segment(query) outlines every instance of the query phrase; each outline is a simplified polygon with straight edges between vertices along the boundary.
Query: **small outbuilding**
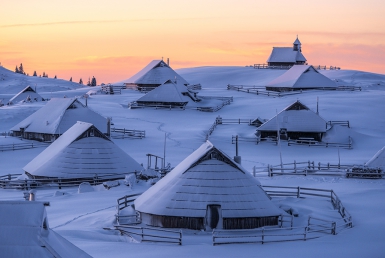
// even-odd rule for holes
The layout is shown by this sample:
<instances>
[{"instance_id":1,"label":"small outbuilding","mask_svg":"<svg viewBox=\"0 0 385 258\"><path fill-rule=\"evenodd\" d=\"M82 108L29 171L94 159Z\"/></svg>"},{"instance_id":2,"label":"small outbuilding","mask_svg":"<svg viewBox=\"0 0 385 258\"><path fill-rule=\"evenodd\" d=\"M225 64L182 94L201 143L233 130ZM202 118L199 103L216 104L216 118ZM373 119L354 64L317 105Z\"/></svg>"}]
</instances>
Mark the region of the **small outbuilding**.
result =
<instances>
[{"instance_id":1,"label":"small outbuilding","mask_svg":"<svg viewBox=\"0 0 385 258\"><path fill-rule=\"evenodd\" d=\"M288 91L295 91L315 89L322 90L326 89L331 90L338 88L336 82L327 77L322 74L311 65L294 65L286 72L280 76L270 82L266 86L266 90L283 92Z\"/></svg>"},{"instance_id":2,"label":"small outbuilding","mask_svg":"<svg viewBox=\"0 0 385 258\"><path fill-rule=\"evenodd\" d=\"M294 42L292 47L273 47L273 49L267 61L268 65L268 66L272 67L276 66L281 67L289 67L295 65L302 65L306 63L306 59L302 53L302 45L297 36L296 40Z\"/></svg>"},{"instance_id":3,"label":"small outbuilding","mask_svg":"<svg viewBox=\"0 0 385 258\"><path fill-rule=\"evenodd\" d=\"M312 111L305 105L298 100L290 105L284 109L271 119L264 123L258 128L256 132L256 136L260 139L265 139L270 137L274 138L277 137L278 132L281 139L289 139L310 138L321 142L323 134L327 131L327 121L320 117L318 113Z\"/></svg>"},{"instance_id":4,"label":"small outbuilding","mask_svg":"<svg viewBox=\"0 0 385 258\"><path fill-rule=\"evenodd\" d=\"M135 208L140 214L142 222L151 226L169 228L186 228L198 230L227 229L248 229L274 225L278 225L278 219L282 212L269 198L261 187L260 182L241 166L211 143L207 141L178 165L162 179L135 200Z\"/></svg>"},{"instance_id":5,"label":"small outbuilding","mask_svg":"<svg viewBox=\"0 0 385 258\"><path fill-rule=\"evenodd\" d=\"M115 83L115 85L124 85L128 88L135 89L142 91L147 92L161 85L168 80L176 80L180 84L185 85L185 86L189 84L186 80L177 73L166 63L162 60L152 60L147 66L137 73L131 77L118 83Z\"/></svg>"},{"instance_id":6,"label":"small outbuilding","mask_svg":"<svg viewBox=\"0 0 385 258\"><path fill-rule=\"evenodd\" d=\"M150 106L155 107L174 107L183 108L187 105L189 101L199 101L194 92L190 92L185 85L181 84L180 82L171 80L167 80L163 84L152 90L142 97L137 100L136 103L138 107Z\"/></svg>"},{"instance_id":7,"label":"small outbuilding","mask_svg":"<svg viewBox=\"0 0 385 258\"><path fill-rule=\"evenodd\" d=\"M47 213L45 207L47 203L31 201L0 201L0 257L37 257L41 258L64 257L70 257L87 258L91 256L71 243L53 230L49 228Z\"/></svg>"},{"instance_id":8,"label":"small outbuilding","mask_svg":"<svg viewBox=\"0 0 385 258\"><path fill-rule=\"evenodd\" d=\"M127 174L139 172L144 168L130 156L116 145L92 124L79 121L74 125L36 157L23 168L27 176L34 179L61 178L59 179L84 178L101 177L108 179L124 178Z\"/></svg>"},{"instance_id":9,"label":"small outbuilding","mask_svg":"<svg viewBox=\"0 0 385 258\"><path fill-rule=\"evenodd\" d=\"M99 114L93 111L83 104L76 98L53 98L43 107L10 129L13 133L13 136L34 140L50 142L54 141L71 127L78 121L83 121L91 123L106 135L109 135L108 126L109 121Z\"/></svg>"}]
</instances>

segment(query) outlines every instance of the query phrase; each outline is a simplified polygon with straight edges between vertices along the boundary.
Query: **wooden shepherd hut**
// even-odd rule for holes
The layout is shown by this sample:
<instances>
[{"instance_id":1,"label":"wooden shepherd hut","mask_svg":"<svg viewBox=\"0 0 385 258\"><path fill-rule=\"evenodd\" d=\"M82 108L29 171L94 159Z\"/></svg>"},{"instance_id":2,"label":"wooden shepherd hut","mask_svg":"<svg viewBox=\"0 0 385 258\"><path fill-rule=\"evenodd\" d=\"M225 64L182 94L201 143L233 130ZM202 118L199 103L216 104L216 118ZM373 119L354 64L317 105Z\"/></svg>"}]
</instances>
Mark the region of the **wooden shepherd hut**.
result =
<instances>
[{"instance_id":1,"label":"wooden shepherd hut","mask_svg":"<svg viewBox=\"0 0 385 258\"><path fill-rule=\"evenodd\" d=\"M162 60L152 60L147 66L137 73L131 77L116 84L124 84L127 88L138 89L136 90L147 92L161 85L168 80L177 80L181 84L185 86L189 84L186 80L177 73L166 63Z\"/></svg>"},{"instance_id":2,"label":"wooden shepherd hut","mask_svg":"<svg viewBox=\"0 0 385 258\"><path fill-rule=\"evenodd\" d=\"M44 101L44 97L43 99L31 86L27 86L10 99L7 104L10 105L12 105L21 102L31 102Z\"/></svg>"},{"instance_id":3,"label":"wooden shepherd hut","mask_svg":"<svg viewBox=\"0 0 385 258\"><path fill-rule=\"evenodd\" d=\"M91 256L71 243L53 230L49 228L49 225L45 206L50 204L34 201L0 201L0 252L0 257L37 257L41 258L64 257L90 258Z\"/></svg>"},{"instance_id":4,"label":"wooden shepherd hut","mask_svg":"<svg viewBox=\"0 0 385 258\"><path fill-rule=\"evenodd\" d=\"M169 228L186 228L199 230L223 229L248 229L274 225L278 225L278 218L282 212L269 198L260 185L259 181L255 178L238 163L207 141L178 165L162 179L135 200L135 208L140 214L142 222L151 226Z\"/></svg>"},{"instance_id":5,"label":"wooden shepherd hut","mask_svg":"<svg viewBox=\"0 0 385 258\"><path fill-rule=\"evenodd\" d=\"M79 121L83 121L91 123L99 129L102 132L107 135L109 134L108 129L108 120L99 114L90 109L75 98L52 98L47 104L13 127L11 129L13 136L15 136L27 139L50 142L55 140L62 134Z\"/></svg>"},{"instance_id":6,"label":"wooden shepherd hut","mask_svg":"<svg viewBox=\"0 0 385 258\"><path fill-rule=\"evenodd\" d=\"M121 178L131 173L139 172L144 168L115 144L92 124L84 122L78 122L67 131L30 162L23 168L27 176L34 179L59 178L64 179L79 178L88 178L96 176L110 179Z\"/></svg>"},{"instance_id":7,"label":"wooden shepherd hut","mask_svg":"<svg viewBox=\"0 0 385 258\"><path fill-rule=\"evenodd\" d=\"M273 49L267 61L268 65L268 66L275 67L273 66L282 67L289 67L295 65L302 65L306 63L306 59L302 53L302 48L301 43L298 38L298 35L296 39L294 42L292 47L273 47Z\"/></svg>"},{"instance_id":8,"label":"wooden shepherd hut","mask_svg":"<svg viewBox=\"0 0 385 258\"><path fill-rule=\"evenodd\" d=\"M257 129L256 133L257 137L261 139L265 139L270 137L274 138L277 137L277 133L279 133L281 139L289 139L310 138L321 142L323 134L326 132L327 126L327 122L321 117L299 101L298 99L297 101L287 107L280 112L275 116L263 124Z\"/></svg>"},{"instance_id":9,"label":"wooden shepherd hut","mask_svg":"<svg viewBox=\"0 0 385 258\"><path fill-rule=\"evenodd\" d=\"M324 89L336 89L337 87L336 82L327 77L322 74L311 65L294 65L286 72L280 76L270 82L266 86L266 90L283 92L286 91L295 91L315 89L321 90Z\"/></svg>"},{"instance_id":10,"label":"wooden shepherd hut","mask_svg":"<svg viewBox=\"0 0 385 258\"><path fill-rule=\"evenodd\" d=\"M138 107L150 106L155 107L174 107L183 108L187 105L189 101L198 101L194 92L190 92L185 85L177 81L173 80L168 80L158 87L152 90L142 97L137 100L136 103Z\"/></svg>"}]
</instances>

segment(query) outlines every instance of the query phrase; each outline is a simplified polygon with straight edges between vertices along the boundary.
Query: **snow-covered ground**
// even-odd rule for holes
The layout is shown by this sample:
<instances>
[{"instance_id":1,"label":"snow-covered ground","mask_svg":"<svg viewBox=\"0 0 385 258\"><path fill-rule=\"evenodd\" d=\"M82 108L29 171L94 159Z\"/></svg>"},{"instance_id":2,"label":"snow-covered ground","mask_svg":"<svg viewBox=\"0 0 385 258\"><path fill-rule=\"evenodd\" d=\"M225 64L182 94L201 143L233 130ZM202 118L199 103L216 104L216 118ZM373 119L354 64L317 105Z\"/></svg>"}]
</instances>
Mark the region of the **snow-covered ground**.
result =
<instances>
[{"instance_id":1,"label":"snow-covered ground","mask_svg":"<svg viewBox=\"0 0 385 258\"><path fill-rule=\"evenodd\" d=\"M166 134L166 161L175 166L203 143L207 132L217 116L236 119L270 118L298 99L314 111L319 97L319 113L326 120L349 120L351 128L336 126L326 135L330 140L344 142L350 135L353 140L353 149L281 145L283 163L307 161L338 163L362 165L385 145L385 75L346 70L321 72L327 76L350 85L361 86L363 91L314 91L277 98L226 90L226 84L263 85L282 74L284 70L258 70L248 67L199 67L182 69L176 71L189 82L202 84L201 96L233 96L234 102L215 113L207 113L189 109L184 110L152 109L128 109L127 104L138 99L143 93L123 89L122 94L110 95L92 95L88 100L88 106L105 117L111 117L116 128L146 130L145 139L114 139L115 143L137 161L147 166L147 153L163 156L164 140ZM385 202L385 180L350 179L333 176L280 176L268 177L264 174L257 177L263 185L311 187L334 190L353 217L354 227L335 235L327 235L315 240L279 243L213 246L210 233L184 230L182 246L166 244L135 243L115 232L102 229L113 225L116 199L127 194L144 192L150 185L143 182L131 189L121 186L107 190L102 187L96 187L94 192L78 193L76 188L60 189L66 194L58 193L59 189L37 190L37 201L48 201L52 204L47 210L50 227L70 241L94 257L125 257L131 255L136 257L167 256L183 257L212 256L232 257L236 256L339 257L383 257L385 253ZM62 80L28 77L12 73L0 67L0 93L6 93L9 85L30 84L38 89L38 93L44 97L81 96L90 89ZM272 143L264 142L258 145L252 142L240 142L239 153L242 157L242 164L250 173L254 166L258 167L279 164L279 147ZM231 135L254 138L255 126L241 125L218 125L209 139L213 144L230 156L235 156L235 146L231 142ZM23 172L22 168L42 151L44 147L0 153L0 175ZM0 107L0 132L7 132L10 128L41 107L46 102L36 102ZM315 199L304 204L297 200L286 200L296 204L300 213L299 221L312 214L328 215L332 205ZM23 200L22 191L0 189L0 200ZM16 138L0 136L0 145L13 143L26 142Z\"/></svg>"}]
</instances>

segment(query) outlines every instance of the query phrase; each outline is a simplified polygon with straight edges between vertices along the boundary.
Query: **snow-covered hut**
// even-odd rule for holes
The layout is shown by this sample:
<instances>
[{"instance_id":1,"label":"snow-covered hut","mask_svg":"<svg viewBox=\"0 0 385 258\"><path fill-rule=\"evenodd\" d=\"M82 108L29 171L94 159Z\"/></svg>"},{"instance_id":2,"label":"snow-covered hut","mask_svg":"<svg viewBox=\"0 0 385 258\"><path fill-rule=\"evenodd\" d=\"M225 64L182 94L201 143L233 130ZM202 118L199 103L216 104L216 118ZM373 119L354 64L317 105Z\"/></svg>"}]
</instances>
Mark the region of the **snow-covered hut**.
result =
<instances>
[{"instance_id":1,"label":"snow-covered hut","mask_svg":"<svg viewBox=\"0 0 385 258\"><path fill-rule=\"evenodd\" d=\"M175 107L184 108L190 100L197 101L196 95L188 90L187 87L178 81L171 80L167 80L163 84L152 90L142 97L136 100L137 106L164 106L169 107L167 106Z\"/></svg>"},{"instance_id":2,"label":"snow-covered hut","mask_svg":"<svg viewBox=\"0 0 385 258\"><path fill-rule=\"evenodd\" d=\"M135 208L140 214L142 222L152 226L170 228L211 229L248 229L278 224L278 218L282 212L269 198L260 186L260 182L241 166L211 143L207 141L178 165L162 179L135 200Z\"/></svg>"},{"instance_id":3,"label":"snow-covered hut","mask_svg":"<svg viewBox=\"0 0 385 258\"><path fill-rule=\"evenodd\" d=\"M301 43L297 37L292 47L273 47L273 49L267 61L268 65L271 66L292 66L296 64L300 65L305 64L306 60L306 59L302 53L302 50Z\"/></svg>"},{"instance_id":4,"label":"snow-covered hut","mask_svg":"<svg viewBox=\"0 0 385 258\"><path fill-rule=\"evenodd\" d=\"M41 141L53 141L66 131L78 121L83 121L91 123L96 126L99 130L105 134L109 134L108 129L108 120L99 114L90 109L75 98L52 98L47 104L13 127L11 129L14 136Z\"/></svg>"},{"instance_id":5,"label":"snow-covered hut","mask_svg":"<svg viewBox=\"0 0 385 258\"><path fill-rule=\"evenodd\" d=\"M0 201L0 250L0 257L37 257L41 258L50 257L92 257L80 249L51 229L49 227L45 206L46 204L42 202L28 201Z\"/></svg>"},{"instance_id":6,"label":"snow-covered hut","mask_svg":"<svg viewBox=\"0 0 385 258\"><path fill-rule=\"evenodd\" d=\"M294 65L286 72L280 76L270 82L266 86L266 90L277 91L293 91L315 89L336 89L337 85L336 82L327 77L322 74L311 65Z\"/></svg>"},{"instance_id":7,"label":"snow-covered hut","mask_svg":"<svg viewBox=\"0 0 385 258\"><path fill-rule=\"evenodd\" d=\"M260 139L271 137L276 137L278 131L281 139L287 139L312 138L321 142L323 134L326 132L327 126L327 121L311 110L306 106L298 100L287 107L280 112L275 116L263 124L257 129L256 134Z\"/></svg>"},{"instance_id":8,"label":"snow-covered hut","mask_svg":"<svg viewBox=\"0 0 385 258\"><path fill-rule=\"evenodd\" d=\"M384 172L385 170L385 147L384 147L378 151L369 161L365 163L365 166L373 168L381 168Z\"/></svg>"},{"instance_id":9,"label":"snow-covered hut","mask_svg":"<svg viewBox=\"0 0 385 258\"><path fill-rule=\"evenodd\" d=\"M159 86L168 80L177 80L181 84L186 85L190 84L186 80L177 73L166 63L162 60L152 60L147 66L137 73L131 77L116 84L122 84L129 88L137 89L141 91L149 91Z\"/></svg>"},{"instance_id":10,"label":"snow-covered hut","mask_svg":"<svg viewBox=\"0 0 385 258\"><path fill-rule=\"evenodd\" d=\"M139 172L143 169L141 165L116 145L92 124L79 121L74 125L36 157L23 168L26 174L31 178L88 178L96 176L108 179L121 178L131 173Z\"/></svg>"},{"instance_id":11,"label":"snow-covered hut","mask_svg":"<svg viewBox=\"0 0 385 258\"><path fill-rule=\"evenodd\" d=\"M7 104L10 105L15 104L19 102L31 102L44 101L44 97L43 99L31 86L27 86L10 99Z\"/></svg>"}]
</instances>

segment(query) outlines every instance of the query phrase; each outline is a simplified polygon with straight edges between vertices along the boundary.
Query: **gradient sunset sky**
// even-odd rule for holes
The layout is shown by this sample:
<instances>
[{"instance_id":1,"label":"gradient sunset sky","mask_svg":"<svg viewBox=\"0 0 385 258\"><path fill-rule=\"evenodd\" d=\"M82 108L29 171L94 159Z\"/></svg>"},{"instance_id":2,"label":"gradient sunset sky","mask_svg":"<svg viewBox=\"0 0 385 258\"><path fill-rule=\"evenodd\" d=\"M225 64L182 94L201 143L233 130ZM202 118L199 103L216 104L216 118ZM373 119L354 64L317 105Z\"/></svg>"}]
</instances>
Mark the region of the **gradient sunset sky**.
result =
<instances>
[{"instance_id":1,"label":"gradient sunset sky","mask_svg":"<svg viewBox=\"0 0 385 258\"><path fill-rule=\"evenodd\" d=\"M31 76L36 69L38 75L46 72L51 77L56 76L68 80L71 76L77 83L81 77L85 82L90 77L95 76L99 83L117 82L130 77L154 59L169 58L171 67L175 69L187 67L206 66L243 66L266 62L273 46L292 46L297 34L302 44L302 50L309 64L317 65L338 66L344 69L353 69L385 74L385 0L323 0L317 1L305 0L253 0L196 0L192 1L174 0L103 0L49 0L0 0L0 59L1 65L11 70L21 63Z\"/></svg>"}]
</instances>

